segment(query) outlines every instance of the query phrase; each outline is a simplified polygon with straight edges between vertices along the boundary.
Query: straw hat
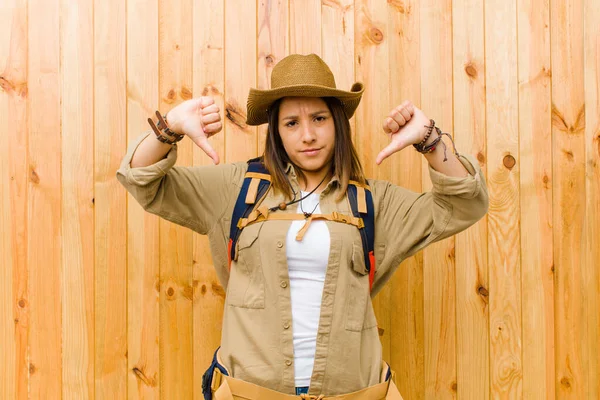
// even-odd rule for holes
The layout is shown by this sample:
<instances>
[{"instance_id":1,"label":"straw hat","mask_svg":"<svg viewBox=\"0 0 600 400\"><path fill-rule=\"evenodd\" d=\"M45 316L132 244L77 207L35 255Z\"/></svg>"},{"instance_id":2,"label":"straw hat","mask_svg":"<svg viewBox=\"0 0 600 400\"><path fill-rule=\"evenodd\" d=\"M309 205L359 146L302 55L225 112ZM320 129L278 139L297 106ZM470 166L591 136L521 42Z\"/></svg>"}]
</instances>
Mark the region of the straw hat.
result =
<instances>
[{"instance_id":1,"label":"straw hat","mask_svg":"<svg viewBox=\"0 0 600 400\"><path fill-rule=\"evenodd\" d=\"M267 90L250 89L247 105L247 125L259 125L268 122L267 110L278 99L289 96L306 97L336 97L341 101L346 115L349 119L353 115L360 101L365 86L359 82L354 83L350 91L344 91L336 88L335 80L332 72L325 62L315 54L305 55L293 54L284 58L273 68L271 76L271 89Z\"/></svg>"}]
</instances>

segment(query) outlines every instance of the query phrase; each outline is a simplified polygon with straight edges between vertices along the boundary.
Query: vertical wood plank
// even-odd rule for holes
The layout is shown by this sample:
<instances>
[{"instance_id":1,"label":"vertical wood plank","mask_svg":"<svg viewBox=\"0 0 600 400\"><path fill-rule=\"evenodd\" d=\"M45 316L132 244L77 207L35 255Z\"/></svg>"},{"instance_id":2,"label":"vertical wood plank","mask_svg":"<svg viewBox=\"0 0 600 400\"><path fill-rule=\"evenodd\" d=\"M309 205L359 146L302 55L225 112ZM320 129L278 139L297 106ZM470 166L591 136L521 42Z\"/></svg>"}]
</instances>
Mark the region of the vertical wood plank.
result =
<instances>
[{"instance_id":1,"label":"vertical wood plank","mask_svg":"<svg viewBox=\"0 0 600 400\"><path fill-rule=\"evenodd\" d=\"M354 0L323 0L321 12L322 12L322 57L332 71L335 76L336 88L349 91L355 80L354 55ZM349 119L354 138L355 136L355 117Z\"/></svg>"},{"instance_id":2,"label":"vertical wood plank","mask_svg":"<svg viewBox=\"0 0 600 400\"><path fill-rule=\"evenodd\" d=\"M27 59L28 42L27 3L23 0L14 0L0 3L0 226L2 227L0 237L0 297L0 320L5 321L0 328L0 374L0 397L8 399L28 399L28 367L27 356L29 316L28 274L27 265L27 194L28 164L27 141L28 130Z\"/></svg>"},{"instance_id":3,"label":"vertical wood plank","mask_svg":"<svg viewBox=\"0 0 600 400\"><path fill-rule=\"evenodd\" d=\"M486 77L486 117L488 152L488 175L490 202L488 217L488 257L490 268L490 381L492 398L522 398L522 355L520 245L519 224L519 177L520 165L518 141L518 111L517 60L516 1L493 0L487 3L485 9Z\"/></svg>"},{"instance_id":4,"label":"vertical wood plank","mask_svg":"<svg viewBox=\"0 0 600 400\"><path fill-rule=\"evenodd\" d=\"M94 165L94 140L93 99L93 75L94 54L93 45L93 0L74 2L62 0L60 5L61 43L61 78L62 164L62 249L62 282L61 289L62 317L62 353L63 377L62 398L69 399L94 398L94 187L93 183Z\"/></svg>"},{"instance_id":5,"label":"vertical wood plank","mask_svg":"<svg viewBox=\"0 0 600 400\"><path fill-rule=\"evenodd\" d=\"M553 217L555 285L556 395L562 399L581 399L588 395L585 390L585 367L583 361L586 350L583 339L583 329L585 318L583 311L585 293L582 292L582 252L576 251L582 244L582 233L585 226L585 109L583 35L583 0L551 1L551 52L553 81L552 86L552 124L554 180L553 201Z\"/></svg>"},{"instance_id":6,"label":"vertical wood plank","mask_svg":"<svg viewBox=\"0 0 600 400\"><path fill-rule=\"evenodd\" d=\"M162 219L160 219L160 339L159 344L160 372L160 388L161 398L191 398L193 393L192 270L193 235L191 230ZM164 114L181 102L192 98L192 0L159 0L159 75L160 111ZM189 139L178 143L178 158L177 165L186 166L192 165L193 142Z\"/></svg>"},{"instance_id":7,"label":"vertical wood plank","mask_svg":"<svg viewBox=\"0 0 600 400\"><path fill-rule=\"evenodd\" d=\"M61 200L61 152L60 35L59 0L49 1L31 0L29 4L28 13L29 42L28 91L30 98L28 114L30 127L28 145L29 156L28 191L27 263L29 272L30 317L29 324L29 396L33 398L62 398L61 323Z\"/></svg>"},{"instance_id":8,"label":"vertical wood plank","mask_svg":"<svg viewBox=\"0 0 600 400\"><path fill-rule=\"evenodd\" d=\"M488 303L489 295L487 245L487 219L485 217L474 226L456 236L456 273L457 391L457 398L488 399L490 391L489 368L489 312ZM484 6L482 2L474 0L454 0L452 9L453 41L454 128L457 150L461 153L467 153L476 157L485 174L486 135L485 128L485 75L484 52Z\"/></svg>"},{"instance_id":9,"label":"vertical wood plank","mask_svg":"<svg viewBox=\"0 0 600 400\"><path fill-rule=\"evenodd\" d=\"M199 400L203 399L201 386L202 376L212 360L213 353L220 344L225 293L218 280L211 258L209 242L206 236L194 233L193 238L193 357L194 385L193 398ZM194 97L202 96L213 96L221 111L221 118L225 119L224 94L225 57L224 42L225 27L224 20L224 3L220 0L204 0L193 2L193 36L194 40L193 51L193 89ZM225 156L225 133L222 131L208 140L219 155L222 163L228 161ZM209 165L213 163L200 148L193 146L193 165ZM207 15L210 15L210 23L207 23Z\"/></svg>"},{"instance_id":10,"label":"vertical wood plank","mask_svg":"<svg viewBox=\"0 0 600 400\"><path fill-rule=\"evenodd\" d=\"M144 211L132 197L128 195L128 357L128 398L135 399L159 398L159 293L160 289L159 274L159 221L158 217ZM158 108L158 40L158 0L127 0L127 121L128 139L132 140L148 127L147 118L153 115Z\"/></svg>"},{"instance_id":11,"label":"vertical wood plank","mask_svg":"<svg viewBox=\"0 0 600 400\"><path fill-rule=\"evenodd\" d=\"M523 397L527 399L546 399L555 397L554 378L554 276L552 268L552 148L551 125L551 94L549 4L545 1L531 0L518 0L518 29L519 139L520 149L521 237L522 281L523 335Z\"/></svg>"},{"instance_id":12,"label":"vertical wood plank","mask_svg":"<svg viewBox=\"0 0 600 400\"><path fill-rule=\"evenodd\" d=\"M424 350L425 398L455 398L457 389L456 378L456 335L455 252L455 241L453 237L432 245L423 251L424 311ZM421 2L420 18L421 24L421 100L421 108L428 117L434 119L437 125L445 132L453 132L452 117L453 106L452 89L452 0L439 1L425 0ZM426 160L422 158L423 190L431 190L431 183Z\"/></svg>"},{"instance_id":13,"label":"vertical wood plank","mask_svg":"<svg viewBox=\"0 0 600 400\"><path fill-rule=\"evenodd\" d=\"M274 66L289 53L289 6L287 0L277 0L273 1L265 0L258 0L258 24L257 49L258 53L257 76L257 88L262 89L270 89L271 85L271 73ZM264 154L265 143L268 125L264 124L258 127L258 154Z\"/></svg>"},{"instance_id":14,"label":"vertical wood plank","mask_svg":"<svg viewBox=\"0 0 600 400\"><path fill-rule=\"evenodd\" d=\"M321 0L289 0L289 5L290 13L289 17L290 29L290 53L307 54L313 53L322 56L322 19Z\"/></svg>"},{"instance_id":15,"label":"vertical wood plank","mask_svg":"<svg viewBox=\"0 0 600 400\"><path fill-rule=\"evenodd\" d=\"M585 391L589 399L600 398L600 340L600 245L600 178L600 26L597 22L600 18L600 8L594 0L584 0L584 52L585 56L584 77L586 118L585 123L586 200L584 236L582 243L582 293L584 297L584 316L582 338L584 349L582 361L585 369Z\"/></svg>"},{"instance_id":16,"label":"vertical wood plank","mask_svg":"<svg viewBox=\"0 0 600 400\"><path fill-rule=\"evenodd\" d=\"M225 27L230 28L226 30L225 41L225 80L226 84L225 91L225 136L228 143L225 150L227 162L247 160L257 155L257 128L246 124L246 105L250 87L256 87L256 77L257 63L256 46L253 42L257 38L256 25L256 1L228 0L225 3Z\"/></svg>"},{"instance_id":17,"label":"vertical wood plank","mask_svg":"<svg viewBox=\"0 0 600 400\"><path fill-rule=\"evenodd\" d=\"M391 366L397 374L396 383L403 397L407 399L424 399L424 369L423 340L424 336L423 317L423 253L419 252L402 263L390 282L390 322L391 326L390 357ZM408 99L417 105L421 104L421 84L420 16L418 0L388 2L389 23L390 109ZM421 192L421 169L422 155L410 149L394 154L390 160L391 182L416 192Z\"/></svg>"},{"instance_id":18,"label":"vertical wood plank","mask_svg":"<svg viewBox=\"0 0 600 400\"><path fill-rule=\"evenodd\" d=\"M126 69L126 2L119 0L94 2L94 125L95 211L95 399L122 399L127 397L127 225L127 193L116 179L115 173L127 148Z\"/></svg>"},{"instance_id":19,"label":"vertical wood plank","mask_svg":"<svg viewBox=\"0 0 600 400\"><path fill-rule=\"evenodd\" d=\"M387 160L378 167L375 163L376 156L389 142L388 137L382 132L382 121L392 108L389 97L389 28L387 4L372 0L362 0L355 2L355 25L356 79L364 83L366 87L362 97L361 103L356 112L356 147L367 178L390 179L390 168L393 158ZM390 361L390 343L391 331L389 307L391 285L386 285L373 301L375 312L377 318L384 359Z\"/></svg>"}]
</instances>

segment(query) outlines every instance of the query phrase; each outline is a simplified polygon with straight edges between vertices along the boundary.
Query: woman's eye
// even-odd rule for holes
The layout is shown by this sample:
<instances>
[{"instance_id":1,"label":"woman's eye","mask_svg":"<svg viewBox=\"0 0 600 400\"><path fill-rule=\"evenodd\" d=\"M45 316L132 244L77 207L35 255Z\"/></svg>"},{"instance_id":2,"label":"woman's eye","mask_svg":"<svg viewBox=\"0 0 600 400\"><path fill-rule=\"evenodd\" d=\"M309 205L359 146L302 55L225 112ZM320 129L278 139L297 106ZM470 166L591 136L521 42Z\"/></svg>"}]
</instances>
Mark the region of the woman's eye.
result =
<instances>
[{"instance_id":1,"label":"woman's eye","mask_svg":"<svg viewBox=\"0 0 600 400\"><path fill-rule=\"evenodd\" d=\"M295 121L291 121L285 124L286 127L290 127L294 126L297 122Z\"/></svg>"},{"instance_id":2,"label":"woman's eye","mask_svg":"<svg viewBox=\"0 0 600 400\"><path fill-rule=\"evenodd\" d=\"M318 122L322 122L327 118L324 116L318 116L314 119Z\"/></svg>"}]
</instances>

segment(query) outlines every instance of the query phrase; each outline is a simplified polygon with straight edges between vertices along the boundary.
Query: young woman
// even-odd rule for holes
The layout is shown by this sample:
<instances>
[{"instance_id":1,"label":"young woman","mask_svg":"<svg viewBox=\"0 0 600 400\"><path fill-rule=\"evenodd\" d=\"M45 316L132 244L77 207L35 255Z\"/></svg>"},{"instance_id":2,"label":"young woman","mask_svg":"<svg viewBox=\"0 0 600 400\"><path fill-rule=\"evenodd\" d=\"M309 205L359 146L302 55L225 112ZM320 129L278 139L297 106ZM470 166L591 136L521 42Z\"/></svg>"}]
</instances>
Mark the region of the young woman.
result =
<instances>
[{"instance_id":1,"label":"young woman","mask_svg":"<svg viewBox=\"0 0 600 400\"><path fill-rule=\"evenodd\" d=\"M221 283L227 291L220 350L206 376L205 385L217 389L216 398L236 398L235 390L246 391L245 398L278 398L339 396L360 391L360 399L400 398L381 353L381 346L371 299L390 278L402 261L430 244L468 228L488 211L487 187L478 163L470 155L459 155L426 115L408 100L392 110L383 122L383 130L392 137L390 144L379 153L376 163L411 144L426 157L433 186L429 193L415 193L385 181L366 180L352 141L349 120L359 104L364 88L356 82L349 91L337 90L331 70L318 56L288 55L273 68L270 90L250 90L247 108L248 125L268 124L265 152L258 162L265 170L271 186L260 199L247 185L239 197L246 178L260 180L259 175L247 174L249 162L199 167L176 167L177 149L176 141L187 135L218 165L219 158L206 139L222 129L219 110L210 97L187 100L171 110L158 128L154 127L131 144L116 177L147 211L209 236L214 264ZM366 257L361 218L355 218L348 196L349 187L359 194L359 207L374 214L374 260ZM235 205L244 200L254 212L243 221L231 221ZM232 252L228 247L230 229L242 228Z\"/></svg>"}]
</instances>

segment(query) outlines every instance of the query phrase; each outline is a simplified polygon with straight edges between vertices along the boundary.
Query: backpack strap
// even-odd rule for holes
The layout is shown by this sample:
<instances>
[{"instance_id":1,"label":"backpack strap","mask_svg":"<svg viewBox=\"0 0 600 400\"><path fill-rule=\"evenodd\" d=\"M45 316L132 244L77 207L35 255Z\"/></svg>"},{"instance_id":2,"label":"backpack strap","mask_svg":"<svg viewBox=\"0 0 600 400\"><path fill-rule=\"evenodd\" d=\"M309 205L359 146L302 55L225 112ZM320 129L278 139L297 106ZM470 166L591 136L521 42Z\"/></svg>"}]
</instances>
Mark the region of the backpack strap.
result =
<instances>
[{"instance_id":1,"label":"backpack strap","mask_svg":"<svg viewBox=\"0 0 600 400\"><path fill-rule=\"evenodd\" d=\"M230 228L230 234L228 246L228 264L230 269L232 260L237 260L237 241L242 229L238 224L241 219L246 218L252 211L254 207L264 196L267 192L271 184L271 178L269 172L259 158L248 161L248 168L243 183L242 187L237 199L232 216Z\"/></svg>"},{"instance_id":2,"label":"backpack strap","mask_svg":"<svg viewBox=\"0 0 600 400\"><path fill-rule=\"evenodd\" d=\"M374 254L374 239L375 229L374 225L375 221L374 207L372 195L369 186L350 180L348 187L348 197L353 215L358 218L362 218L364 226L359 229L362 241L366 269L369 273L369 279L370 289L372 289L376 268L376 264Z\"/></svg>"}]
</instances>

